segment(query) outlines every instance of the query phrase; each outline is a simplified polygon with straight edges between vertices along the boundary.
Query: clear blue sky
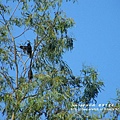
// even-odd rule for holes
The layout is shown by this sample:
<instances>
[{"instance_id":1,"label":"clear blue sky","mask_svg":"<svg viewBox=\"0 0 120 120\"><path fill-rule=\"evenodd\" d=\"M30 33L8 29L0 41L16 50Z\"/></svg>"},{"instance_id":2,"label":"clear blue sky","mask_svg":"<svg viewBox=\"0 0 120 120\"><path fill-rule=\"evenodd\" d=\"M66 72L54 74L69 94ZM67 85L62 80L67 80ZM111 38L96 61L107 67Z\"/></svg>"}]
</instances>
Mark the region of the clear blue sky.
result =
<instances>
[{"instance_id":1,"label":"clear blue sky","mask_svg":"<svg viewBox=\"0 0 120 120\"><path fill-rule=\"evenodd\" d=\"M64 4L63 8L67 13L68 16L74 19L76 23L75 27L71 30L71 35L76 38L73 51L65 54L64 57L67 62L72 69L74 73L74 74L79 75L81 69L83 64L90 66L92 66L99 71L99 78L103 80L104 84L105 84L104 91L101 92L98 97L98 103L106 104L108 100L113 100L110 98L115 98L116 96L116 88L120 88L120 0L78 0L78 2L73 5L72 3Z\"/></svg>"}]
</instances>

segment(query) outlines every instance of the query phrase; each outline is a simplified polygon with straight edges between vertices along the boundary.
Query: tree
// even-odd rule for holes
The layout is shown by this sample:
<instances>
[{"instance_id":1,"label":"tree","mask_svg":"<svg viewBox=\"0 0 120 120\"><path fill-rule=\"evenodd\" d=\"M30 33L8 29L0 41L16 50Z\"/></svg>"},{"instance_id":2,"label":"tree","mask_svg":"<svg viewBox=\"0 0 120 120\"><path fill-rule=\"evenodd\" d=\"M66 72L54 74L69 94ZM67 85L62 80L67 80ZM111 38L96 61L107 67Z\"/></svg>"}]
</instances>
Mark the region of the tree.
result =
<instances>
[{"instance_id":1,"label":"tree","mask_svg":"<svg viewBox=\"0 0 120 120\"><path fill-rule=\"evenodd\" d=\"M117 89L116 94L117 92L117 96L115 100L114 98L115 104L111 104L113 103L109 101L106 107L103 109L102 114L102 118L105 118L108 114L109 116L109 118L113 120L118 120L119 118L117 117L120 117L120 89Z\"/></svg>"},{"instance_id":2,"label":"tree","mask_svg":"<svg viewBox=\"0 0 120 120\"><path fill-rule=\"evenodd\" d=\"M8 0L0 2L0 61L0 110L3 115L6 119L17 120L36 120L40 119L55 120L64 120L77 119L78 115L84 119L88 116L81 111L80 110L77 114L72 112L71 109L73 104L85 104L87 109L89 108L89 103L96 102L95 98L97 97L98 93L102 90L103 82L99 80L97 72L94 68L90 67L84 67L81 71L80 76L74 76L72 71L62 58L62 56L65 52L73 49L74 38L68 34L68 30L75 24L73 19L67 17L65 13L61 9L62 4L63 0L50 0L52 1L44 0ZM26 39L26 35L27 37L29 40Z\"/></svg>"}]
</instances>

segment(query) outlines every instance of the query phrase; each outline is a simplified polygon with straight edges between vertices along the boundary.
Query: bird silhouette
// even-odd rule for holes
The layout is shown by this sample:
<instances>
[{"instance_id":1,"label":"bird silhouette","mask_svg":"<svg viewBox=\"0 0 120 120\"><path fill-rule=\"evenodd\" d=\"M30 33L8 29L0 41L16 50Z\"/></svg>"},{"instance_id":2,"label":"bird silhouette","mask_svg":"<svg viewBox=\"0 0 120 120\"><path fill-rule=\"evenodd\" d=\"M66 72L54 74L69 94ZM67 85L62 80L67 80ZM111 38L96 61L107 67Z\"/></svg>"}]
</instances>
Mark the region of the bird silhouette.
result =
<instances>
[{"instance_id":1,"label":"bird silhouette","mask_svg":"<svg viewBox=\"0 0 120 120\"><path fill-rule=\"evenodd\" d=\"M27 50L27 53L31 59L32 57L32 48L30 42L26 45L28 46L21 46L19 47L23 50L24 54Z\"/></svg>"},{"instance_id":2,"label":"bird silhouette","mask_svg":"<svg viewBox=\"0 0 120 120\"><path fill-rule=\"evenodd\" d=\"M33 77L33 73L30 67L30 70L28 72L28 76L29 82L31 82Z\"/></svg>"},{"instance_id":3,"label":"bird silhouette","mask_svg":"<svg viewBox=\"0 0 120 120\"><path fill-rule=\"evenodd\" d=\"M32 56L32 48L29 42L27 45L27 53L31 59Z\"/></svg>"}]
</instances>

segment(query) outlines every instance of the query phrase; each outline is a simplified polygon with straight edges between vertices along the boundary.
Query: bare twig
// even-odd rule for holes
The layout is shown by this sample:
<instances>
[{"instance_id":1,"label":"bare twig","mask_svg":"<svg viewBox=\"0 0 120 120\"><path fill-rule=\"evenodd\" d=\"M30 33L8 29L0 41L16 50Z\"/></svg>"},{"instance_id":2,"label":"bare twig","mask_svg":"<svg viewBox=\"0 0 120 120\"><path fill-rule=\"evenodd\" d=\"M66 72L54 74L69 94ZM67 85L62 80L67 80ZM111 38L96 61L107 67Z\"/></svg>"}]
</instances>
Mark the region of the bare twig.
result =
<instances>
[{"instance_id":1,"label":"bare twig","mask_svg":"<svg viewBox=\"0 0 120 120\"><path fill-rule=\"evenodd\" d=\"M28 28L26 29L22 32L22 33L15 37L13 38L15 39L21 36L28 30L30 29Z\"/></svg>"},{"instance_id":2,"label":"bare twig","mask_svg":"<svg viewBox=\"0 0 120 120\"><path fill-rule=\"evenodd\" d=\"M10 18L11 20L14 15L21 1L18 2L18 3L11 16Z\"/></svg>"},{"instance_id":3,"label":"bare twig","mask_svg":"<svg viewBox=\"0 0 120 120\"><path fill-rule=\"evenodd\" d=\"M5 24L5 23L1 21L0 21L4 26Z\"/></svg>"}]
</instances>

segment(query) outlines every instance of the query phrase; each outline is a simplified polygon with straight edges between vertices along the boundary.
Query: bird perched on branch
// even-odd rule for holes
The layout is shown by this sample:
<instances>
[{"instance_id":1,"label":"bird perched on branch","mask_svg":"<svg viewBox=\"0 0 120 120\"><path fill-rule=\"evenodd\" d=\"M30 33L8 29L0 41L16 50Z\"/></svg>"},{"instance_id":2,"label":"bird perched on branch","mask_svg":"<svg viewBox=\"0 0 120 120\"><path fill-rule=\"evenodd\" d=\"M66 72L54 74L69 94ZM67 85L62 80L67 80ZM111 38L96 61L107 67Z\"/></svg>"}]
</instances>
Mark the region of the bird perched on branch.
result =
<instances>
[{"instance_id":1,"label":"bird perched on branch","mask_svg":"<svg viewBox=\"0 0 120 120\"><path fill-rule=\"evenodd\" d=\"M32 48L30 42L26 45L28 46L21 46L19 47L23 50L24 54L27 50L27 53L31 59L32 55Z\"/></svg>"},{"instance_id":2,"label":"bird perched on branch","mask_svg":"<svg viewBox=\"0 0 120 120\"><path fill-rule=\"evenodd\" d=\"M27 53L31 59L32 56L32 48L29 42L27 45Z\"/></svg>"},{"instance_id":3,"label":"bird perched on branch","mask_svg":"<svg viewBox=\"0 0 120 120\"><path fill-rule=\"evenodd\" d=\"M20 48L23 50L24 54L27 50L27 46L20 46Z\"/></svg>"},{"instance_id":4,"label":"bird perched on branch","mask_svg":"<svg viewBox=\"0 0 120 120\"><path fill-rule=\"evenodd\" d=\"M30 67L30 70L28 72L28 76L29 82L31 82L33 77L33 73Z\"/></svg>"}]
</instances>

